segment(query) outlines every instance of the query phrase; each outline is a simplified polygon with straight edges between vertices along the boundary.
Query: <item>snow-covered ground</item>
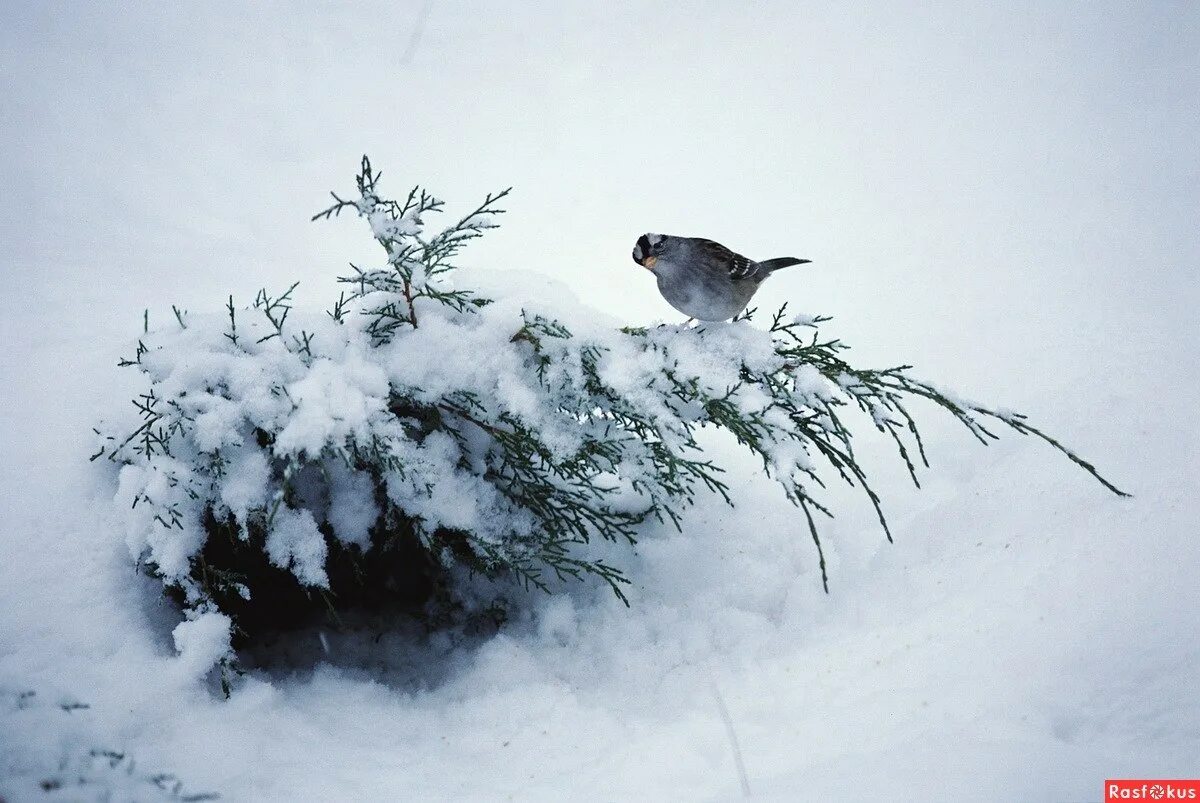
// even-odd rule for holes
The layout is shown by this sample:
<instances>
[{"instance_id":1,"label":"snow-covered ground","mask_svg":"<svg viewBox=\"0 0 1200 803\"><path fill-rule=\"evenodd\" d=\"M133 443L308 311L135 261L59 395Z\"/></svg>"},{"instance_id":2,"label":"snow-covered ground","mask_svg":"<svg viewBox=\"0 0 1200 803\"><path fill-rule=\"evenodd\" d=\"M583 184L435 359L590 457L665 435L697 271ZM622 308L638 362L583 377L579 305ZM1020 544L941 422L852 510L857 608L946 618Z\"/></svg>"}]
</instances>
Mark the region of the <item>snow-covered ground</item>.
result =
<instances>
[{"instance_id":1,"label":"snow-covered ground","mask_svg":"<svg viewBox=\"0 0 1200 803\"><path fill-rule=\"evenodd\" d=\"M705 7L557 3L553 9L483 13L439 1L321 13L299 8L128 9L7 3L1 13L0 443L0 797L34 800L63 763L144 800L147 776L170 771L192 792L219 792L226 800L365 799L737 799L736 742L753 796L781 800L1099 800L1103 778L1200 776L1200 542L1197 532L1200 216L1200 13L1193 4L1043 3L846 10L844 4ZM480 645L436 644L410 655L401 636L380 639L375 665L355 665L353 644L313 671L248 677L228 701L213 695L172 647L176 614L134 570L111 512L112 477L86 461L94 419L128 400L137 377L114 367L149 309L218 310L225 297L301 281L300 303L326 306L336 273L374 252L358 224L308 222L329 189L345 187L364 150L394 183L423 182L460 204L514 183L506 226L469 251L475 265L549 274L589 305L630 323L676 318L627 255L643 230L708 235L757 257L795 253L815 262L771 281L762 301L836 316L830 326L866 364L916 363L920 374L977 398L1025 411L1136 496L1119 501L1042 444L1009 436L986 450L931 410L921 412L934 466L916 492L881 441L868 450L897 538L888 546L858 494L836 490L837 520L825 528L832 594L823 595L807 530L780 492L721 442L741 502L732 511L713 499L690 511L681 533L648 529L630 565L630 610L600 588L533 600L529 615ZM87 757L97 747L127 755L115 768Z\"/></svg>"}]
</instances>

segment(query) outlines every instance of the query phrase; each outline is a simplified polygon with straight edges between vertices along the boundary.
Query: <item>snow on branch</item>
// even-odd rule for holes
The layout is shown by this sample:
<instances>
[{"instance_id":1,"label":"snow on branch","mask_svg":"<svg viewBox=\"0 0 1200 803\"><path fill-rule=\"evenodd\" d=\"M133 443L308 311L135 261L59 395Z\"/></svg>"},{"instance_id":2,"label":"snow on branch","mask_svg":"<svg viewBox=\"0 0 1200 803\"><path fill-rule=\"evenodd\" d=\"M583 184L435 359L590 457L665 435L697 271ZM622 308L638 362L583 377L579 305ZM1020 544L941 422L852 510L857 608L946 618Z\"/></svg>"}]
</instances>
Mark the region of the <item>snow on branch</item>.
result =
<instances>
[{"instance_id":1,"label":"snow on branch","mask_svg":"<svg viewBox=\"0 0 1200 803\"><path fill-rule=\"evenodd\" d=\"M1016 414L970 403L910 375L908 366L864 370L845 361L846 344L819 335L826 318L779 311L760 329L751 311L736 321L688 328L666 325L615 329L584 309L535 308L500 294L490 298L454 284L456 258L466 244L495 226L508 190L489 195L475 209L440 231L427 224L445 203L418 186L399 202L382 196L379 175L364 156L354 197L338 197L313 219L331 219L347 209L366 221L385 258L339 279L347 287L326 315L291 308L291 288L277 297L261 290L252 307L199 315L144 333L129 364L144 373L147 384L129 420L104 430L96 455L121 465L118 497L130 550L192 610L221 610L245 634L273 599L289 598L325 612L377 597L371 582L412 591L425 602L461 581L457 568L550 591L557 580L593 577L627 603L617 548L606 559L596 543L634 544L649 518L682 526L684 509L702 492L733 501L721 467L696 438L702 428L721 429L762 461L762 469L803 512L829 590L817 519L833 513L821 499L825 479L836 477L863 490L890 540L882 504L856 454L848 416L859 412L892 441L915 483L927 456L908 403L922 398L944 409L984 443L994 439L993 422L1044 440L1116 494L1124 495L1087 462Z\"/></svg>"}]
</instances>

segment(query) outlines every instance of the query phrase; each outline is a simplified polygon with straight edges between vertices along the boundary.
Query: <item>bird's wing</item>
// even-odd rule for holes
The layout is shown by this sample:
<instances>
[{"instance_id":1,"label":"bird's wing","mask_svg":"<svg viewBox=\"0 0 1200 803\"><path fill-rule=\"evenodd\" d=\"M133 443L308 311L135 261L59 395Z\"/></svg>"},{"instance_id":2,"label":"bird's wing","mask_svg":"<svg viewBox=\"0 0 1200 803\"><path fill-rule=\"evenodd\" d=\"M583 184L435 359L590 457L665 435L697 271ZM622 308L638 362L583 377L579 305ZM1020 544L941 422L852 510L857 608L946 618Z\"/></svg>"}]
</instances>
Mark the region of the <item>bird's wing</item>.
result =
<instances>
[{"instance_id":1,"label":"bird's wing","mask_svg":"<svg viewBox=\"0 0 1200 803\"><path fill-rule=\"evenodd\" d=\"M713 241L705 239L699 239L699 245L713 265L719 265L726 271L731 279L737 281L752 277L757 269L757 263L750 259L734 252L722 245Z\"/></svg>"}]
</instances>

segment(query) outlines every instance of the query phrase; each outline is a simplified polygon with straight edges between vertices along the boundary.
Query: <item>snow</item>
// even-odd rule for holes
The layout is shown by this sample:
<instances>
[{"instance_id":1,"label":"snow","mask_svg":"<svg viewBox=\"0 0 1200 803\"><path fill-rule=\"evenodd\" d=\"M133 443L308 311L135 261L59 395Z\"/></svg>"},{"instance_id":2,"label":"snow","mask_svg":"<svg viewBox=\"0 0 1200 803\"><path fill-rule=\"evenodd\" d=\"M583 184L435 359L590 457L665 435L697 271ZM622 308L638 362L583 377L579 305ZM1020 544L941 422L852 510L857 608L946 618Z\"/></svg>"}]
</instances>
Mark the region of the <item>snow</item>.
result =
<instances>
[{"instance_id":1,"label":"snow","mask_svg":"<svg viewBox=\"0 0 1200 803\"><path fill-rule=\"evenodd\" d=\"M828 380L812 364L802 364L794 372L795 383L797 392L825 401L831 400L834 396L830 389ZM846 384L839 382L842 388L847 388Z\"/></svg>"},{"instance_id":2,"label":"snow","mask_svg":"<svg viewBox=\"0 0 1200 803\"><path fill-rule=\"evenodd\" d=\"M371 419L385 410L389 387L386 375L378 366L364 361L355 354L337 363L324 358L315 361L303 379L287 386L287 396L295 406L286 425L276 437L276 452L318 454L325 444L353 438L362 441L367 439Z\"/></svg>"},{"instance_id":3,"label":"snow","mask_svg":"<svg viewBox=\"0 0 1200 803\"><path fill-rule=\"evenodd\" d=\"M268 498L270 471L267 456L259 450L245 450L232 458L226 481L221 486L221 500L234 515L236 520L242 527L246 526L248 510L266 505ZM348 500L337 507L340 512L347 503L352 508L345 513L339 512L339 520L353 516L354 501ZM343 525L347 534L357 532L351 520Z\"/></svg>"},{"instance_id":4,"label":"snow","mask_svg":"<svg viewBox=\"0 0 1200 803\"><path fill-rule=\"evenodd\" d=\"M203 544L205 535L196 516L181 515L177 520L168 520L166 525L158 526L156 509L143 501L148 498L167 508L190 510L186 493L187 479L193 473L187 466L169 457L159 456L144 467L131 465L122 467L114 500L115 506L124 513L125 542L133 559L137 560L148 551L160 571L167 577L182 577L187 574L190 558Z\"/></svg>"},{"instance_id":5,"label":"snow","mask_svg":"<svg viewBox=\"0 0 1200 803\"><path fill-rule=\"evenodd\" d=\"M347 544L355 544L365 550L369 544L369 530L378 516L379 510L374 498L372 484L367 477L350 471L342 465L334 463L329 468L333 475L330 482L331 487L328 519L337 538Z\"/></svg>"},{"instance_id":6,"label":"snow","mask_svg":"<svg viewBox=\"0 0 1200 803\"><path fill-rule=\"evenodd\" d=\"M1194 106L1187 92L1198 21L1190 8L1036 3L1011 16L951 5L904 11L782 7L683 17L665 7L577 7L500 19L436 4L408 72L380 60L406 22L391 5L344 20L223 8L194 18L6 7L3 83L12 137L5 139L0 378L0 795L9 801L49 799L37 784L60 773L93 784L56 793L59 799L150 799L161 771L224 799L737 800L742 790L715 689L727 708L755 799L1094 800L1105 777L1195 777L1200 738L1196 509L1197 263ZM155 330L174 327L171 302L191 310L179 338L198 337L225 300L302 279L295 315L323 310L346 259L368 262L361 224L306 222L366 149L388 172L389 187L424 180L461 204L492 187L518 184L502 228L467 251L478 264L514 268L463 276L571 308L560 287L624 324L679 323L628 257L631 240L648 227L707 235L752 254L804 247L814 270L776 280L760 303L836 315L824 326L870 365L915 361L923 377L1026 413L1135 495L1118 501L1039 442L1007 434L986 449L929 410L916 408L933 464L916 492L882 440L864 448L897 540L888 546L863 499L849 489L830 489L836 519L824 525L832 593L824 596L803 518L733 445L715 439L739 506L704 500L686 513L681 532L651 524L628 556L630 609L599 588L531 598L499 635L475 640L329 632L309 646L323 658L243 677L228 700L197 674L223 650L222 623L210 612L185 622L131 559L147 545L172 567L188 553L186 538L148 545L149 525L126 516L138 492L170 493L171 462L113 478L86 461L96 418L125 405L139 387L130 369L117 370L148 305ZM181 382L220 371L255 421L276 423L292 409L268 388L298 381L307 369L268 340L254 374L222 361L222 340L200 343L211 361L160 367ZM363 371L315 384L305 407L344 390L354 426L372 415L377 378ZM337 535L354 543L370 510L360 491L338 482L327 509ZM248 458L222 496L234 512L262 503L261 465ZM195 399L215 444L230 431L216 395ZM707 44L702 54L651 45L667 31ZM612 363L605 376L633 387L640 367ZM312 568L299 525L286 559ZM485 352L472 383L501 375ZM137 762L113 767L96 749L119 751ZM297 449L328 430L296 428ZM244 321L247 344L265 335Z\"/></svg>"},{"instance_id":7,"label":"snow","mask_svg":"<svg viewBox=\"0 0 1200 803\"><path fill-rule=\"evenodd\" d=\"M193 681L200 679L221 659L230 654L230 630L232 623L229 617L220 613L210 611L200 613L178 625L171 633L175 647L179 654L174 668L182 675Z\"/></svg>"},{"instance_id":8,"label":"snow","mask_svg":"<svg viewBox=\"0 0 1200 803\"><path fill-rule=\"evenodd\" d=\"M272 563L283 569L290 569L300 581L306 585L328 588L328 579L325 569L327 545L310 510L294 510L284 504L275 513L266 542L266 550Z\"/></svg>"}]
</instances>

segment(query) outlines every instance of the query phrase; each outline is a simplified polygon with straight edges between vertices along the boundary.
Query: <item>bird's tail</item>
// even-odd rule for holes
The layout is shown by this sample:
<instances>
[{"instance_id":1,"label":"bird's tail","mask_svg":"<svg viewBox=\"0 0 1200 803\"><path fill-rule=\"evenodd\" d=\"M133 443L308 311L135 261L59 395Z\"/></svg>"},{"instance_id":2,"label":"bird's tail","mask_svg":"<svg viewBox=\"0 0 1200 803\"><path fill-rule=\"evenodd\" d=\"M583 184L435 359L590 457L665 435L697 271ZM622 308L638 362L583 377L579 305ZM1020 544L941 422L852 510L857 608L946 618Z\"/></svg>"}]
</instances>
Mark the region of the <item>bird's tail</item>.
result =
<instances>
[{"instance_id":1,"label":"bird's tail","mask_svg":"<svg viewBox=\"0 0 1200 803\"><path fill-rule=\"evenodd\" d=\"M780 269L800 264L810 263L812 260L787 257L766 260L759 263L759 268L763 269L769 273L771 273Z\"/></svg>"}]
</instances>

